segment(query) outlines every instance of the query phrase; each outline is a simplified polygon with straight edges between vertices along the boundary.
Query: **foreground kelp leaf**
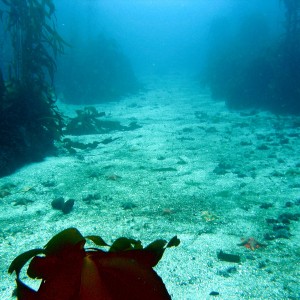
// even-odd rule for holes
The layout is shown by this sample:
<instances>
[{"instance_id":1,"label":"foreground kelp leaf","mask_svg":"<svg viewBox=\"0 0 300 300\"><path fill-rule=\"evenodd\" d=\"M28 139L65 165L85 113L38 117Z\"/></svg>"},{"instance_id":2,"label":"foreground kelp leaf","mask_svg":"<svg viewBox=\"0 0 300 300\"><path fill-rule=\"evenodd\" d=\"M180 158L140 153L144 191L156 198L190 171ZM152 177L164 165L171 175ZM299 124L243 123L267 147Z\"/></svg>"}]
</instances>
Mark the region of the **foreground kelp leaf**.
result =
<instances>
[{"instance_id":1,"label":"foreground kelp leaf","mask_svg":"<svg viewBox=\"0 0 300 300\"><path fill-rule=\"evenodd\" d=\"M36 296L36 291L30 288L26 285L19 279L18 278L16 279L17 287L16 295L18 299L22 299L31 300L37 299Z\"/></svg>"},{"instance_id":2,"label":"foreground kelp leaf","mask_svg":"<svg viewBox=\"0 0 300 300\"><path fill-rule=\"evenodd\" d=\"M90 235L89 236L85 236L85 238L90 240L95 244L98 246L109 246L100 236Z\"/></svg>"},{"instance_id":3,"label":"foreground kelp leaf","mask_svg":"<svg viewBox=\"0 0 300 300\"><path fill-rule=\"evenodd\" d=\"M125 251L130 250L137 249L141 249L143 248L140 241L123 237L121 237L114 241L109 250L111 252Z\"/></svg>"},{"instance_id":4,"label":"foreground kelp leaf","mask_svg":"<svg viewBox=\"0 0 300 300\"><path fill-rule=\"evenodd\" d=\"M131 250L133 251L101 253L105 254L99 259L99 253L91 253L88 258L93 261L97 270L101 270L101 276L98 280L105 289L105 295L109 295L109 298L92 298L95 299L130 299L141 300L148 299L150 300L171 299L162 280L151 267L143 263L140 258L144 256L144 259L148 257L148 253L144 254L142 250ZM93 299L90 297L85 298L79 298L82 299Z\"/></svg>"},{"instance_id":5,"label":"foreground kelp leaf","mask_svg":"<svg viewBox=\"0 0 300 300\"><path fill-rule=\"evenodd\" d=\"M19 276L19 274L24 265L32 258L37 255L40 254L44 253L44 249L34 249L25 252L15 258L11 264L8 271L10 274L14 272L16 272L17 276Z\"/></svg>"},{"instance_id":6,"label":"foreground kelp leaf","mask_svg":"<svg viewBox=\"0 0 300 300\"><path fill-rule=\"evenodd\" d=\"M166 247L176 247L180 244L180 240L176 237L178 236L174 236L168 243Z\"/></svg>"},{"instance_id":7,"label":"foreground kelp leaf","mask_svg":"<svg viewBox=\"0 0 300 300\"><path fill-rule=\"evenodd\" d=\"M58 252L61 252L63 248L70 246L74 246L80 243L81 243L83 247L85 240L85 239L81 234L76 228L69 228L65 230L64 230L58 234L53 237L46 245L45 248L46 254L54 254Z\"/></svg>"},{"instance_id":8,"label":"foreground kelp leaf","mask_svg":"<svg viewBox=\"0 0 300 300\"><path fill-rule=\"evenodd\" d=\"M113 243L108 252L93 248L84 249L84 245L86 240L76 228L69 228L56 235L46 244L45 249L36 249L25 252L16 258L12 263L9 269L10 274L15 271L17 275L17 294L18 300L122 300L126 299L137 300L154 299L158 300L171 299L162 280L152 268L161 258L166 248L179 245L179 240L175 237L168 243L164 240L157 240L143 248L140 241L124 238L119 238ZM42 279L39 289L35 291L22 282L18 276L22 268L32 257L27 272L29 277ZM108 246L100 236L86 236L98 246ZM43 253L45 256L35 256Z\"/></svg>"}]
</instances>

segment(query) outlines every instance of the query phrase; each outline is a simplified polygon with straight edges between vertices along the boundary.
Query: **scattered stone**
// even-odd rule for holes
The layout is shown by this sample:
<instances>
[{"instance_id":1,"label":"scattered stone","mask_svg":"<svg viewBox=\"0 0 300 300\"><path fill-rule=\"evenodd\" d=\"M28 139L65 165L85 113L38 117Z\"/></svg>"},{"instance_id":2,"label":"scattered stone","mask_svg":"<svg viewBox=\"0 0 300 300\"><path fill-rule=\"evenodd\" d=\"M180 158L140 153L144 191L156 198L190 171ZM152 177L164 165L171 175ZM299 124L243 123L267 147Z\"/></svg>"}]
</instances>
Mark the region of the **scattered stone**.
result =
<instances>
[{"instance_id":1,"label":"scattered stone","mask_svg":"<svg viewBox=\"0 0 300 300\"><path fill-rule=\"evenodd\" d=\"M209 295L214 296L218 296L219 294L219 292L213 291L212 292L211 291Z\"/></svg>"},{"instance_id":2,"label":"scattered stone","mask_svg":"<svg viewBox=\"0 0 300 300\"><path fill-rule=\"evenodd\" d=\"M42 185L45 187L54 187L56 184L57 183L53 180L49 180L42 182Z\"/></svg>"},{"instance_id":3,"label":"scattered stone","mask_svg":"<svg viewBox=\"0 0 300 300\"><path fill-rule=\"evenodd\" d=\"M256 147L257 150L263 150L263 151L271 149L265 144L262 144Z\"/></svg>"},{"instance_id":4,"label":"scattered stone","mask_svg":"<svg viewBox=\"0 0 300 300\"><path fill-rule=\"evenodd\" d=\"M171 215L177 212L175 211L177 210L175 210L171 208L164 208L162 211L162 215L164 216Z\"/></svg>"},{"instance_id":5,"label":"scattered stone","mask_svg":"<svg viewBox=\"0 0 300 300\"><path fill-rule=\"evenodd\" d=\"M157 172L172 172L177 171L177 169L172 167L166 167L164 168L158 168L152 169L152 171Z\"/></svg>"},{"instance_id":6,"label":"scattered stone","mask_svg":"<svg viewBox=\"0 0 300 300\"><path fill-rule=\"evenodd\" d=\"M290 227L287 225L290 224L292 220L293 221L298 221L300 216L300 214L298 213L283 213L276 219L266 219L267 223L269 224L273 224L273 232L266 233L263 237L267 240L273 240L281 238L285 239L289 239L292 235L290 232Z\"/></svg>"},{"instance_id":7,"label":"scattered stone","mask_svg":"<svg viewBox=\"0 0 300 300\"><path fill-rule=\"evenodd\" d=\"M7 190L12 189L16 187L16 185L12 183L6 183L4 184L0 187L1 190L5 189L3 190Z\"/></svg>"},{"instance_id":8,"label":"scattered stone","mask_svg":"<svg viewBox=\"0 0 300 300\"><path fill-rule=\"evenodd\" d=\"M205 130L206 132L206 133L210 134L214 134L218 132L218 130L214 127L210 127Z\"/></svg>"},{"instance_id":9,"label":"scattered stone","mask_svg":"<svg viewBox=\"0 0 300 300\"><path fill-rule=\"evenodd\" d=\"M187 164L186 160L182 159L184 158L179 157L179 160L177 162L178 165L186 165Z\"/></svg>"},{"instance_id":10,"label":"scattered stone","mask_svg":"<svg viewBox=\"0 0 300 300\"><path fill-rule=\"evenodd\" d=\"M200 120L202 122L207 122L209 118L209 115L205 112L197 111L194 113L196 118Z\"/></svg>"},{"instance_id":11,"label":"scattered stone","mask_svg":"<svg viewBox=\"0 0 300 300\"><path fill-rule=\"evenodd\" d=\"M106 145L113 142L114 141L119 139L122 137L113 138L109 137L111 138L107 138L101 141L100 143Z\"/></svg>"},{"instance_id":12,"label":"scattered stone","mask_svg":"<svg viewBox=\"0 0 300 300\"><path fill-rule=\"evenodd\" d=\"M215 168L212 172L218 175L225 175L225 174L230 172L230 170L232 167L231 165L224 162L220 162Z\"/></svg>"},{"instance_id":13,"label":"scattered stone","mask_svg":"<svg viewBox=\"0 0 300 300\"><path fill-rule=\"evenodd\" d=\"M15 188L17 186L14 184L10 183L7 183L3 184L0 188L0 198L3 198L12 194L11 190Z\"/></svg>"},{"instance_id":14,"label":"scattered stone","mask_svg":"<svg viewBox=\"0 0 300 300\"><path fill-rule=\"evenodd\" d=\"M272 240L276 239L275 234L273 233L268 233L264 234L264 239L267 240Z\"/></svg>"},{"instance_id":15,"label":"scattered stone","mask_svg":"<svg viewBox=\"0 0 300 300\"><path fill-rule=\"evenodd\" d=\"M253 144L251 141L241 141L240 144L242 146L249 146Z\"/></svg>"},{"instance_id":16,"label":"scattered stone","mask_svg":"<svg viewBox=\"0 0 300 300\"><path fill-rule=\"evenodd\" d=\"M267 263L264 261L260 261L258 264L258 268L261 269L266 268L267 267Z\"/></svg>"},{"instance_id":17,"label":"scattered stone","mask_svg":"<svg viewBox=\"0 0 300 300\"><path fill-rule=\"evenodd\" d=\"M126 202L122 204L121 207L125 210L127 210L132 209L137 207L137 205L132 202Z\"/></svg>"},{"instance_id":18,"label":"scattered stone","mask_svg":"<svg viewBox=\"0 0 300 300\"><path fill-rule=\"evenodd\" d=\"M273 227L273 231L282 230L280 229L290 230L289 226L285 225L281 225L275 224Z\"/></svg>"},{"instance_id":19,"label":"scattered stone","mask_svg":"<svg viewBox=\"0 0 300 300\"><path fill-rule=\"evenodd\" d=\"M268 209L274 206L273 205L272 203L262 203L259 207L263 209Z\"/></svg>"},{"instance_id":20,"label":"scattered stone","mask_svg":"<svg viewBox=\"0 0 300 300\"><path fill-rule=\"evenodd\" d=\"M106 178L107 180L112 181L117 181L122 178L122 177L116 174L113 173L106 176Z\"/></svg>"},{"instance_id":21,"label":"scattered stone","mask_svg":"<svg viewBox=\"0 0 300 300\"><path fill-rule=\"evenodd\" d=\"M70 199L65 202L63 207L62 210L63 213L66 214L70 213L73 208L75 201L74 199Z\"/></svg>"},{"instance_id":22,"label":"scattered stone","mask_svg":"<svg viewBox=\"0 0 300 300\"><path fill-rule=\"evenodd\" d=\"M187 127L185 128L184 128L181 130L185 133L192 133L193 132L193 128Z\"/></svg>"},{"instance_id":23,"label":"scattered stone","mask_svg":"<svg viewBox=\"0 0 300 300\"><path fill-rule=\"evenodd\" d=\"M290 222L289 218L288 218L284 216L280 216L282 217L278 217L277 221L278 219L278 223L289 224L290 224Z\"/></svg>"},{"instance_id":24,"label":"scattered stone","mask_svg":"<svg viewBox=\"0 0 300 300\"><path fill-rule=\"evenodd\" d=\"M280 222L276 219L272 218L267 218L266 221L268 224L273 224L278 223Z\"/></svg>"},{"instance_id":25,"label":"scattered stone","mask_svg":"<svg viewBox=\"0 0 300 300\"><path fill-rule=\"evenodd\" d=\"M202 211L201 214L201 219L205 221L206 222L210 222L215 221L220 217L215 214L209 211Z\"/></svg>"},{"instance_id":26,"label":"scattered stone","mask_svg":"<svg viewBox=\"0 0 300 300\"><path fill-rule=\"evenodd\" d=\"M70 213L74 205L75 201L74 199L70 199L65 202L63 197L59 197L55 199L51 202L51 204L52 208L59 210L60 210L65 214L66 214Z\"/></svg>"},{"instance_id":27,"label":"scattered stone","mask_svg":"<svg viewBox=\"0 0 300 300\"><path fill-rule=\"evenodd\" d=\"M275 237L276 239L280 238L289 239L291 237L291 233L286 229L278 229L280 230L276 230L275 233Z\"/></svg>"},{"instance_id":28,"label":"scattered stone","mask_svg":"<svg viewBox=\"0 0 300 300\"><path fill-rule=\"evenodd\" d=\"M64 204L64 199L63 197L59 197L55 199L51 202L51 205L53 209L62 210L65 203Z\"/></svg>"},{"instance_id":29,"label":"scattered stone","mask_svg":"<svg viewBox=\"0 0 300 300\"><path fill-rule=\"evenodd\" d=\"M273 240L281 238L285 239L289 239L291 237L291 233L288 230L284 229L279 229L281 230L277 230L271 233L266 233L264 236L265 239L268 240Z\"/></svg>"},{"instance_id":30,"label":"scattered stone","mask_svg":"<svg viewBox=\"0 0 300 300\"><path fill-rule=\"evenodd\" d=\"M113 199L114 198L108 195L104 195L102 198L103 201L108 202L112 201Z\"/></svg>"},{"instance_id":31,"label":"scattered stone","mask_svg":"<svg viewBox=\"0 0 300 300\"><path fill-rule=\"evenodd\" d=\"M287 138L282 138L279 143L282 145L285 145L289 143L289 139Z\"/></svg>"},{"instance_id":32,"label":"scattered stone","mask_svg":"<svg viewBox=\"0 0 300 300\"><path fill-rule=\"evenodd\" d=\"M93 201L96 200L100 199L100 195L97 193L90 193L83 195L82 198L83 201L89 204Z\"/></svg>"},{"instance_id":33,"label":"scattered stone","mask_svg":"<svg viewBox=\"0 0 300 300\"><path fill-rule=\"evenodd\" d=\"M8 190L0 190L0 198L3 198L7 196L11 195L11 192Z\"/></svg>"},{"instance_id":34,"label":"scattered stone","mask_svg":"<svg viewBox=\"0 0 300 300\"><path fill-rule=\"evenodd\" d=\"M283 173L276 170L272 171L274 172L271 172L270 176L271 174L271 176L279 178L284 176L284 174Z\"/></svg>"},{"instance_id":35,"label":"scattered stone","mask_svg":"<svg viewBox=\"0 0 300 300\"><path fill-rule=\"evenodd\" d=\"M222 250L217 253L217 255L218 259L224 261L235 263L240 263L241 261L241 259L239 255L237 255L225 253Z\"/></svg>"},{"instance_id":36,"label":"scattered stone","mask_svg":"<svg viewBox=\"0 0 300 300\"><path fill-rule=\"evenodd\" d=\"M165 160L167 158L164 156L159 156L158 155L157 160Z\"/></svg>"},{"instance_id":37,"label":"scattered stone","mask_svg":"<svg viewBox=\"0 0 300 300\"><path fill-rule=\"evenodd\" d=\"M282 223L288 222L287 223L287 224L291 222L288 221L298 221L300 216L300 214L294 213L296 214L290 213L285 213L281 214L278 218L278 221Z\"/></svg>"},{"instance_id":38,"label":"scattered stone","mask_svg":"<svg viewBox=\"0 0 300 300\"><path fill-rule=\"evenodd\" d=\"M227 278L231 276L229 275L237 272L237 268L233 266L232 266L230 267L229 267L223 270L218 270L217 273L219 275Z\"/></svg>"},{"instance_id":39,"label":"scattered stone","mask_svg":"<svg viewBox=\"0 0 300 300\"><path fill-rule=\"evenodd\" d=\"M18 199L17 199L14 201L12 202L14 203L13 206L27 206L29 204L34 202L33 200L23 197Z\"/></svg>"},{"instance_id":40,"label":"scattered stone","mask_svg":"<svg viewBox=\"0 0 300 300\"><path fill-rule=\"evenodd\" d=\"M285 207L291 207L295 204L293 202L289 201L285 203Z\"/></svg>"}]
</instances>

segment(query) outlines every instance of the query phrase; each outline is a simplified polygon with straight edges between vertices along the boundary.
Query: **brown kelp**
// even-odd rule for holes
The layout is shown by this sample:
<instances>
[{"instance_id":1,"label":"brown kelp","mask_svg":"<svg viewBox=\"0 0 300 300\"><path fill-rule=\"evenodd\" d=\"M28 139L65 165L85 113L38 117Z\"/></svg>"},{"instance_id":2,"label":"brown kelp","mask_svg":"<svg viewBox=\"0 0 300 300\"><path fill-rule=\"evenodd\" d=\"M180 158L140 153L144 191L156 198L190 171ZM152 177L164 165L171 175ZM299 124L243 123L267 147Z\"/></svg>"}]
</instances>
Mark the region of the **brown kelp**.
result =
<instances>
[{"instance_id":1,"label":"brown kelp","mask_svg":"<svg viewBox=\"0 0 300 300\"><path fill-rule=\"evenodd\" d=\"M65 43L56 30L55 21L55 7L52 0L0 0L1 5L1 18L10 46L11 52L8 58L10 62L4 77L0 84L0 176L8 174L24 163L41 159L49 150L53 149L53 141L61 137L62 118L55 104L56 99L53 90L53 77L56 70L55 57L64 50Z\"/></svg>"},{"instance_id":2,"label":"brown kelp","mask_svg":"<svg viewBox=\"0 0 300 300\"><path fill-rule=\"evenodd\" d=\"M144 248L140 241L123 237L119 238L110 246L99 236L92 235L84 237L76 228L68 228L54 236L43 249L32 249L16 257L9 267L9 273L16 272L17 292L18 300L36 300L40 299L57 300L75 299L82 300L93 300L110 299L114 300L125 299L171 299L169 294L162 280L153 269L162 257L166 248L180 245L179 239L175 236L168 242L164 240L156 240ZM20 275L22 267L30 260L27 273L30 278L42 280L38 291L33 290L22 281ZM87 240L101 247L110 247L107 252L95 247L89 248L84 247Z\"/></svg>"}]
</instances>

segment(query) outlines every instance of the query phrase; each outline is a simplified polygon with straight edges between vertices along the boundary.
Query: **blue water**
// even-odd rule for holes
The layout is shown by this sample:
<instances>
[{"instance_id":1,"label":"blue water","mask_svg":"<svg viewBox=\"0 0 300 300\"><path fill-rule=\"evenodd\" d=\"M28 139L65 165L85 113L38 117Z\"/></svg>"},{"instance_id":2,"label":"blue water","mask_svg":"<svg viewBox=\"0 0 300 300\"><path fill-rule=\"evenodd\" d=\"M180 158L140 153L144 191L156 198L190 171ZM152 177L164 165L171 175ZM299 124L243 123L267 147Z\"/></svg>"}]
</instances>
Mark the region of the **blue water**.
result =
<instances>
[{"instance_id":1,"label":"blue water","mask_svg":"<svg viewBox=\"0 0 300 300\"><path fill-rule=\"evenodd\" d=\"M53 152L40 154L38 161L29 159L12 166L0 179L0 299L10 299L14 286L14 275L7 274L8 264L19 254L32 248L42 247L53 235L70 226L76 227L85 235L99 235L109 242L121 236L142 240L145 245L158 238L169 239L177 233L182 245L167 252L156 269L174 300L210 299L210 292L220 292L219 299L299 299L299 262L300 174L299 150L300 124L300 70L300 42L292 34L286 35L284 1L268 0L160 0L55 0L58 32L67 43L64 55L57 57L57 70L54 82L58 110L64 117L63 136L53 144ZM30 125L33 118L18 124L12 108L10 122L1 129L0 154L14 163L14 149L20 157L24 146L30 154L31 141L41 144L41 139L27 139L35 135L36 127ZM0 31L0 70L8 87L9 77L8 66L13 55L7 31L4 26ZM74 204L67 213L53 208L53 201L61 198ZM241 263L220 260L220 251L241 257ZM0 114L12 106L1 103ZM34 104L23 108L30 112L35 109ZM32 286L37 289L39 284L33 279ZM295 33L300 27L296 21Z\"/></svg>"},{"instance_id":2,"label":"blue water","mask_svg":"<svg viewBox=\"0 0 300 300\"><path fill-rule=\"evenodd\" d=\"M280 24L283 12L282 7L277 1L270 0L262 1L217 0L211 1L180 0L154 1L147 0L103 1L73 1L64 0L56 1L59 30L66 39L72 39L72 34L87 37L103 32L114 38L121 46L123 50L130 60L136 72L142 74L151 72L156 73L188 71L199 73L206 57L207 43L211 21L219 18L227 18L233 25L250 12L263 14L273 31L281 31Z\"/></svg>"}]
</instances>

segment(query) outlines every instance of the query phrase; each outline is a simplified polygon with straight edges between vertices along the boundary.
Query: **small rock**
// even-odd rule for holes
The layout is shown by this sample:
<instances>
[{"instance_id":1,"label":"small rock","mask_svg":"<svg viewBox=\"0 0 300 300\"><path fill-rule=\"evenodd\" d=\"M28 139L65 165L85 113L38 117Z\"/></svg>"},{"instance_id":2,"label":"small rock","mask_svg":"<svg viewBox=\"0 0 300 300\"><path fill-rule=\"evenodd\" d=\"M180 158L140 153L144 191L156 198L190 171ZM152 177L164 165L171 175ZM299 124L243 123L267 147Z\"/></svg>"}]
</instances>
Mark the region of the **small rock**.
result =
<instances>
[{"instance_id":1,"label":"small rock","mask_svg":"<svg viewBox=\"0 0 300 300\"><path fill-rule=\"evenodd\" d=\"M291 207L295 204L293 202L289 201L285 203L285 207Z\"/></svg>"},{"instance_id":2,"label":"small rock","mask_svg":"<svg viewBox=\"0 0 300 300\"><path fill-rule=\"evenodd\" d=\"M268 224L275 224L280 222L276 219L272 218L267 218L266 221Z\"/></svg>"},{"instance_id":3,"label":"small rock","mask_svg":"<svg viewBox=\"0 0 300 300\"><path fill-rule=\"evenodd\" d=\"M262 151L266 150L269 150L270 149L266 144L262 144L256 147L258 148L255 149L260 150L264 150Z\"/></svg>"},{"instance_id":4,"label":"small rock","mask_svg":"<svg viewBox=\"0 0 300 300\"><path fill-rule=\"evenodd\" d=\"M274 206L273 205L272 203L262 203L259 207L263 209L268 209Z\"/></svg>"},{"instance_id":5,"label":"small rock","mask_svg":"<svg viewBox=\"0 0 300 300\"><path fill-rule=\"evenodd\" d=\"M280 229L276 231L275 232L275 237L276 239L279 238L289 239L291 237L291 233L287 230L285 229Z\"/></svg>"},{"instance_id":6,"label":"small rock","mask_svg":"<svg viewBox=\"0 0 300 300\"><path fill-rule=\"evenodd\" d=\"M277 231L282 229L290 231L288 230L290 230L289 226L285 225L283 225L275 224L273 227L273 231Z\"/></svg>"},{"instance_id":7,"label":"small rock","mask_svg":"<svg viewBox=\"0 0 300 300\"><path fill-rule=\"evenodd\" d=\"M264 234L264 239L267 240L272 240L276 239L275 234L273 233L268 233Z\"/></svg>"},{"instance_id":8,"label":"small rock","mask_svg":"<svg viewBox=\"0 0 300 300\"><path fill-rule=\"evenodd\" d=\"M101 197L100 196L98 193L89 193L87 194L86 194L82 196L82 200L87 203L90 204L92 201L97 200Z\"/></svg>"},{"instance_id":9,"label":"small rock","mask_svg":"<svg viewBox=\"0 0 300 300\"><path fill-rule=\"evenodd\" d=\"M125 210L127 210L132 209L137 207L137 205L132 202L126 202L122 204L121 207Z\"/></svg>"},{"instance_id":10,"label":"small rock","mask_svg":"<svg viewBox=\"0 0 300 300\"><path fill-rule=\"evenodd\" d=\"M64 205L65 204L64 199L63 197L59 197L55 199L51 202L51 205L53 209L62 210L62 209Z\"/></svg>"},{"instance_id":11,"label":"small rock","mask_svg":"<svg viewBox=\"0 0 300 300\"><path fill-rule=\"evenodd\" d=\"M62 210L63 213L66 214L70 213L72 209L75 202L75 200L74 199L70 199L65 202L63 207Z\"/></svg>"}]
</instances>

